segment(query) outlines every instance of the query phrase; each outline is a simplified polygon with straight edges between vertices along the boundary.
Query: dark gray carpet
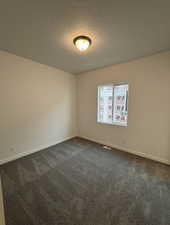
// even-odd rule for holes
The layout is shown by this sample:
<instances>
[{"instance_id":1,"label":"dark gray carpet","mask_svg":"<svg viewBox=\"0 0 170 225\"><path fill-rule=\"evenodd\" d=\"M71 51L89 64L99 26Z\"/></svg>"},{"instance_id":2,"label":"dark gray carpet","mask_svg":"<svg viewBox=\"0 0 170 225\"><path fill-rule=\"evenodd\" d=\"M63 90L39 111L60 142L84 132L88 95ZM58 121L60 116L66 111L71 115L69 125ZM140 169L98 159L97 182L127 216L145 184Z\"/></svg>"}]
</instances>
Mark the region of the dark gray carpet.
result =
<instances>
[{"instance_id":1,"label":"dark gray carpet","mask_svg":"<svg viewBox=\"0 0 170 225\"><path fill-rule=\"evenodd\" d=\"M125 153L118 151L111 151L105 150L99 145L95 143L81 139L75 138L42 151L4 165L1 169L6 221L7 225L170 225L170 167L158 163Z\"/></svg>"}]
</instances>

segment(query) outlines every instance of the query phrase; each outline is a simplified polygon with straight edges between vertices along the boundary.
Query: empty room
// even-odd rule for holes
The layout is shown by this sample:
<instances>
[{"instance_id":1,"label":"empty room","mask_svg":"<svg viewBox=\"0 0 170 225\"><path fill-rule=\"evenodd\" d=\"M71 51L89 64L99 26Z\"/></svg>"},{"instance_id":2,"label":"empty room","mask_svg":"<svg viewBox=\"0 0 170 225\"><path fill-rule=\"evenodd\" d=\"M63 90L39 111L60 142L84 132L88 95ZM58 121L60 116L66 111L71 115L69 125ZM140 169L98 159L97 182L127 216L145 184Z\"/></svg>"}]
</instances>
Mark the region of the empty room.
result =
<instances>
[{"instance_id":1,"label":"empty room","mask_svg":"<svg viewBox=\"0 0 170 225\"><path fill-rule=\"evenodd\" d=\"M130 0L126 1L120 0L61 0L36 0L16 0L12 1L2 0L0 8L0 183L0 225L170 225L170 12L170 0Z\"/></svg>"}]
</instances>

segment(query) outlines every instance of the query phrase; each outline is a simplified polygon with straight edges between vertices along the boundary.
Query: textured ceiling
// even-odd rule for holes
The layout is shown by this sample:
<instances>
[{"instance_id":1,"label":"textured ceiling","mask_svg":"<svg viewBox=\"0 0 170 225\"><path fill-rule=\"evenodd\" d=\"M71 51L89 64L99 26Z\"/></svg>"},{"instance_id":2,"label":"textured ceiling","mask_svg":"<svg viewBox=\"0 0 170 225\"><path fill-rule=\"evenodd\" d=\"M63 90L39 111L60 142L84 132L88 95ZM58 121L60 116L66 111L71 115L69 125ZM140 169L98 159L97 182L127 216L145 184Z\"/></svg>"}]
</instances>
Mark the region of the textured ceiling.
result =
<instances>
[{"instance_id":1,"label":"textured ceiling","mask_svg":"<svg viewBox=\"0 0 170 225\"><path fill-rule=\"evenodd\" d=\"M144 56L151 55L158 52L170 49L170 0L90 0L4 0L0 0L0 49L8 51L17 55L22 56L47 65L56 67L63 70L74 73L78 73L91 70L113 64L124 62ZM76 35L89 35L92 39L93 43L89 50L85 53L78 52L73 45L72 40Z\"/></svg>"}]
</instances>

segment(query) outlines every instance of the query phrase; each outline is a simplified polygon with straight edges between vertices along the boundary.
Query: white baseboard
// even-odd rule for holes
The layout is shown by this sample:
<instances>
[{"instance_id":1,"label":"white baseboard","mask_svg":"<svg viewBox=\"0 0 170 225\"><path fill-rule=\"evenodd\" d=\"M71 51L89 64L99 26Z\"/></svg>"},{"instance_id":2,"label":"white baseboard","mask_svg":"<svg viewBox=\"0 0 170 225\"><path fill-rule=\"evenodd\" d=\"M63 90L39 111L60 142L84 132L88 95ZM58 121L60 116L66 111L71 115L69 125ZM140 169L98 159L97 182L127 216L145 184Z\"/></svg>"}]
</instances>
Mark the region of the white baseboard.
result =
<instances>
[{"instance_id":1,"label":"white baseboard","mask_svg":"<svg viewBox=\"0 0 170 225\"><path fill-rule=\"evenodd\" d=\"M112 143L107 143L104 141L102 141L85 136L79 136L77 137L83 138L91 141L96 142L103 145L106 145L118 150L123 151L139 156L150 159L154 161L160 162L165 164L170 165L170 161L168 160L153 156L145 153L139 152L123 147L116 145L110 144ZM2 165L6 163L20 158L31 154L45 149L49 147L60 143L78 136L74 135L63 139L49 145L39 147L38 149L35 149L23 152L17 154L4 159L0 160L0 165Z\"/></svg>"},{"instance_id":2,"label":"white baseboard","mask_svg":"<svg viewBox=\"0 0 170 225\"><path fill-rule=\"evenodd\" d=\"M74 136L70 136L62 139L62 140L57 141L54 143L49 144L51 145L40 146L39 148L27 151L22 152L17 154L4 159L0 160L0 165L2 165L6 163L20 158L31 154L45 149L51 146L53 146L60 143L73 138L77 136L75 134Z\"/></svg>"},{"instance_id":3,"label":"white baseboard","mask_svg":"<svg viewBox=\"0 0 170 225\"><path fill-rule=\"evenodd\" d=\"M123 147L116 145L114 145L110 143L106 143L105 141L101 141L96 139L90 138L86 136L80 136L78 137L83 138L91 141L96 142L103 145L106 145L118 150L127 152L141 157L153 160L154 161L155 161L169 165L170 165L170 161L168 160L153 156L149 154L144 153L136 151Z\"/></svg>"}]
</instances>

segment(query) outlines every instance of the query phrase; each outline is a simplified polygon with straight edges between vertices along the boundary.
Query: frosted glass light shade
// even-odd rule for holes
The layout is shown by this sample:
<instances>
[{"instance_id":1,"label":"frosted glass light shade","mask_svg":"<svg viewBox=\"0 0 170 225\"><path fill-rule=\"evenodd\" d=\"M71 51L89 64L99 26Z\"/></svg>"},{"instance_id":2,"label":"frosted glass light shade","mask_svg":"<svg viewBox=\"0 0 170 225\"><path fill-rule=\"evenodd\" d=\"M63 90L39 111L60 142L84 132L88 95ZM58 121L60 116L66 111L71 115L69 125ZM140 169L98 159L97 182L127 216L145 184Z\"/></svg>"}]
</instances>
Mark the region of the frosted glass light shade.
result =
<instances>
[{"instance_id":1,"label":"frosted glass light shade","mask_svg":"<svg viewBox=\"0 0 170 225\"><path fill-rule=\"evenodd\" d=\"M91 39L89 37L85 36L80 36L76 37L73 41L73 42L77 48L78 50L82 51L86 51L89 47L91 44Z\"/></svg>"}]
</instances>

